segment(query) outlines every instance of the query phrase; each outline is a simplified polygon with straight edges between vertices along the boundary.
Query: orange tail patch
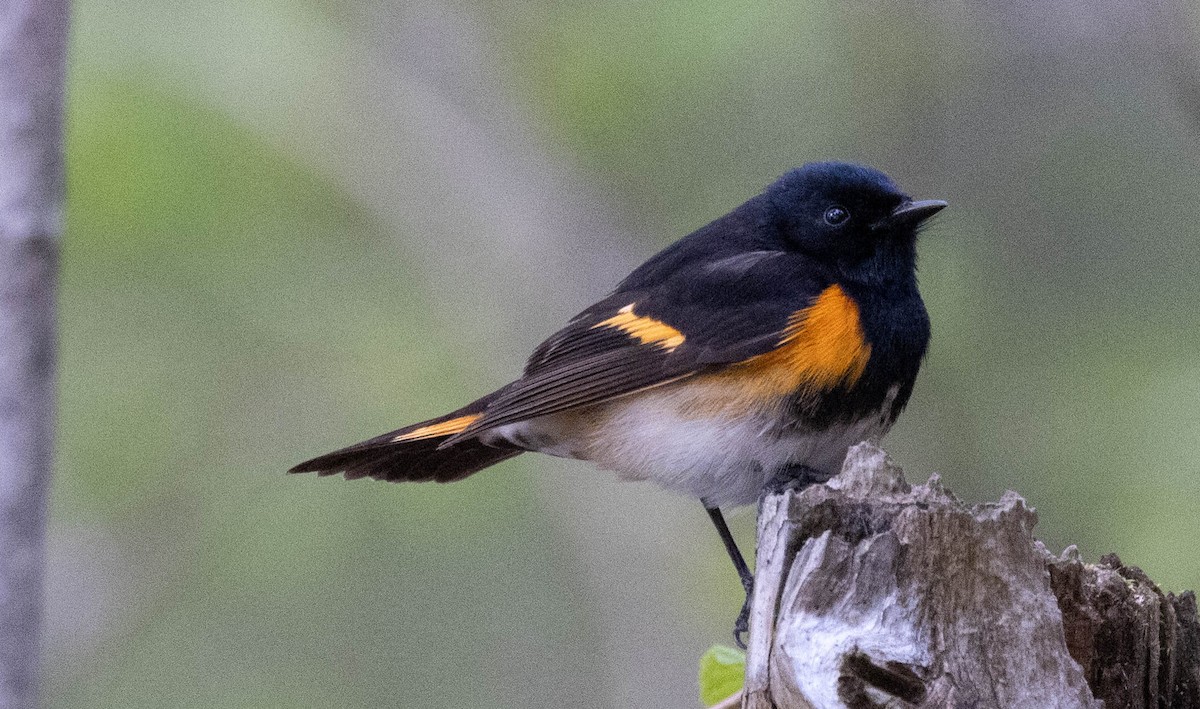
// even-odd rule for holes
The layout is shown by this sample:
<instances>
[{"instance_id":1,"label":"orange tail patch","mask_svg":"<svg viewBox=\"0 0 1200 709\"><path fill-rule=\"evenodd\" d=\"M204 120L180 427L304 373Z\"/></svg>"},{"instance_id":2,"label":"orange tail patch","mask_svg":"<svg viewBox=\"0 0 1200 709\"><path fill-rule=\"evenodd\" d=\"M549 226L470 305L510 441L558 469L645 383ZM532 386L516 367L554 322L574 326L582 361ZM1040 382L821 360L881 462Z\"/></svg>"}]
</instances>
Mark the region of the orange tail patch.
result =
<instances>
[{"instance_id":1,"label":"orange tail patch","mask_svg":"<svg viewBox=\"0 0 1200 709\"><path fill-rule=\"evenodd\" d=\"M391 442L403 442L450 436L461 432L481 418L482 414L469 414L421 427L398 435L393 438Z\"/></svg>"}]
</instances>

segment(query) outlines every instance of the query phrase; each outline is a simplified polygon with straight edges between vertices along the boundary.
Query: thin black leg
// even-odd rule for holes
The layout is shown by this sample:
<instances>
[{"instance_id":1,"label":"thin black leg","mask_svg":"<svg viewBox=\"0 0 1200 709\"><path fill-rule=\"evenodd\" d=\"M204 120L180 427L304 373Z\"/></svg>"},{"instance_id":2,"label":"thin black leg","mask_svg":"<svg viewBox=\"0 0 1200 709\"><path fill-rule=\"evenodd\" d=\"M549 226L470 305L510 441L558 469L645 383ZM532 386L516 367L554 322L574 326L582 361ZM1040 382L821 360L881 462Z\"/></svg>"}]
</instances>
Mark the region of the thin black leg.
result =
<instances>
[{"instance_id":1,"label":"thin black leg","mask_svg":"<svg viewBox=\"0 0 1200 709\"><path fill-rule=\"evenodd\" d=\"M713 522L732 562L736 569L746 594L745 601L734 626L734 635L735 643L744 650L746 646L743 637L748 631L748 621L754 584L754 578L727 525L722 513L718 507L709 507L706 503L705 508Z\"/></svg>"},{"instance_id":2,"label":"thin black leg","mask_svg":"<svg viewBox=\"0 0 1200 709\"><path fill-rule=\"evenodd\" d=\"M727 525L720 508L716 507L709 507L706 504L705 508L713 522L732 562L738 574L744 588L748 593L752 590L754 578Z\"/></svg>"}]
</instances>

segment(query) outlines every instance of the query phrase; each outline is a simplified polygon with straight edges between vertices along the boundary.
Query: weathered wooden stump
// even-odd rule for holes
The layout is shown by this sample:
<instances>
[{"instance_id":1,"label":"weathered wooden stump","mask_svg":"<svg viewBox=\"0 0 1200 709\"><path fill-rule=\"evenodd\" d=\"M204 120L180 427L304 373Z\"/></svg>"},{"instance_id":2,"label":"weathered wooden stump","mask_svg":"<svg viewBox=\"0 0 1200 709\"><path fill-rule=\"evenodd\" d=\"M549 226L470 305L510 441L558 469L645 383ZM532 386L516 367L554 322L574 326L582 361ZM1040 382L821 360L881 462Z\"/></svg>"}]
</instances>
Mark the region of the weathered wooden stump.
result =
<instances>
[{"instance_id":1,"label":"weathered wooden stump","mask_svg":"<svg viewBox=\"0 0 1200 709\"><path fill-rule=\"evenodd\" d=\"M1096 565L1082 563L1073 547L1054 557L1032 535L1037 515L1012 491L997 502L968 507L943 488L937 476L912 488L882 450L865 443L851 449L842 473L825 484L764 497L759 516L757 575L743 706L752 709L907 707L1200 709L1200 634L1194 594L1164 595L1145 575L1109 556Z\"/></svg>"}]
</instances>

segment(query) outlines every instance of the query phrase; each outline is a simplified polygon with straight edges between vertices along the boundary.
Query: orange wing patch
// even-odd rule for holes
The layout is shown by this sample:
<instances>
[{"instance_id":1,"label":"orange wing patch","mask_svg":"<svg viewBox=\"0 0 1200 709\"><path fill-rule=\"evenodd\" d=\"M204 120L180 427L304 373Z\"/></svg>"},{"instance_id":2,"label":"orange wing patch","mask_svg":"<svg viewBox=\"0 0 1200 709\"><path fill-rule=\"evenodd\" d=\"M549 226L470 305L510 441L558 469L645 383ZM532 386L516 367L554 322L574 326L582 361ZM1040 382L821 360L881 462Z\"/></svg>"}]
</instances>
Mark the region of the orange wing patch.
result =
<instances>
[{"instance_id":1,"label":"orange wing patch","mask_svg":"<svg viewBox=\"0 0 1200 709\"><path fill-rule=\"evenodd\" d=\"M668 352L672 351L682 344L686 339L682 332L667 324L649 317L636 315L633 310L635 303L631 303L619 310L617 314L592 326L592 328L607 327L618 329L643 344L655 345L663 348Z\"/></svg>"},{"instance_id":2,"label":"orange wing patch","mask_svg":"<svg viewBox=\"0 0 1200 709\"><path fill-rule=\"evenodd\" d=\"M420 427L408 432L396 435L391 442L403 442L448 436L459 433L476 421L481 418L482 414L471 414Z\"/></svg>"}]
</instances>

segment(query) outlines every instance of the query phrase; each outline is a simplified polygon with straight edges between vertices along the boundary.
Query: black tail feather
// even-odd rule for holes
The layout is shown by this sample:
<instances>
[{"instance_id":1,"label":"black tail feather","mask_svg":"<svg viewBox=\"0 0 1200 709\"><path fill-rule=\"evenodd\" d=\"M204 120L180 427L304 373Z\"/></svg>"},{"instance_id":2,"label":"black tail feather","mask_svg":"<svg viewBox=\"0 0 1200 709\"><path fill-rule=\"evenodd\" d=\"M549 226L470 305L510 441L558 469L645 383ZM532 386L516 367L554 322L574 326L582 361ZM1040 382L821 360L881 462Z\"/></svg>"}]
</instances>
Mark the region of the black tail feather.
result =
<instances>
[{"instance_id":1,"label":"black tail feather","mask_svg":"<svg viewBox=\"0 0 1200 709\"><path fill-rule=\"evenodd\" d=\"M321 476L343 474L346 479L369 477L392 482L411 481L428 481L449 482L464 478L480 470L520 454L523 450L515 447L486 445L477 438L467 438L440 450L438 446L457 431L451 424L443 433L442 428L457 420L466 419L482 412L496 394L492 394L444 416L409 426L300 463L287 472L294 473L314 472ZM429 430L433 434L404 439L423 430Z\"/></svg>"}]
</instances>

